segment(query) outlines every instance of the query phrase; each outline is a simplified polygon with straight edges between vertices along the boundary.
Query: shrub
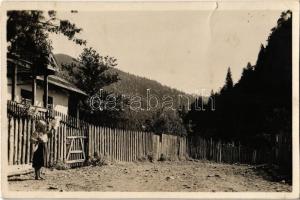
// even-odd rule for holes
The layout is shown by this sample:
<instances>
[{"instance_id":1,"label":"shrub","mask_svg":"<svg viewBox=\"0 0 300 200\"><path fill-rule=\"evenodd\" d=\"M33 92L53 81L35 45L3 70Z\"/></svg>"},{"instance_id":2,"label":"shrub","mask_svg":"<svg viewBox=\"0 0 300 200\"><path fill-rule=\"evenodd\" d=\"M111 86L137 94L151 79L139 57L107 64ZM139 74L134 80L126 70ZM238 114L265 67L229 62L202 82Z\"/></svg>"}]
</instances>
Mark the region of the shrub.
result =
<instances>
[{"instance_id":1,"label":"shrub","mask_svg":"<svg viewBox=\"0 0 300 200\"><path fill-rule=\"evenodd\" d=\"M65 170L70 168L70 166L62 161L63 160L59 160L55 162L54 162L52 166L51 167L58 170Z\"/></svg>"},{"instance_id":2,"label":"shrub","mask_svg":"<svg viewBox=\"0 0 300 200\"><path fill-rule=\"evenodd\" d=\"M147 156L143 155L139 155L141 156L138 156L137 160L141 162L143 162L147 161Z\"/></svg>"},{"instance_id":3,"label":"shrub","mask_svg":"<svg viewBox=\"0 0 300 200\"><path fill-rule=\"evenodd\" d=\"M110 161L109 156L101 154L100 152L100 155L97 151L96 153L95 151L94 156L91 160L92 161L90 161L92 165L97 166L101 166L110 164Z\"/></svg>"},{"instance_id":4,"label":"shrub","mask_svg":"<svg viewBox=\"0 0 300 200\"><path fill-rule=\"evenodd\" d=\"M170 161L170 158L166 155L162 153L159 159L159 161Z\"/></svg>"},{"instance_id":5,"label":"shrub","mask_svg":"<svg viewBox=\"0 0 300 200\"><path fill-rule=\"evenodd\" d=\"M147 155L147 159L151 162L155 161L154 160L154 156L152 152L149 152Z\"/></svg>"},{"instance_id":6,"label":"shrub","mask_svg":"<svg viewBox=\"0 0 300 200\"><path fill-rule=\"evenodd\" d=\"M152 162L154 161L154 157L152 152L148 152L147 155L142 155L138 156L137 160L141 162L149 161Z\"/></svg>"}]
</instances>

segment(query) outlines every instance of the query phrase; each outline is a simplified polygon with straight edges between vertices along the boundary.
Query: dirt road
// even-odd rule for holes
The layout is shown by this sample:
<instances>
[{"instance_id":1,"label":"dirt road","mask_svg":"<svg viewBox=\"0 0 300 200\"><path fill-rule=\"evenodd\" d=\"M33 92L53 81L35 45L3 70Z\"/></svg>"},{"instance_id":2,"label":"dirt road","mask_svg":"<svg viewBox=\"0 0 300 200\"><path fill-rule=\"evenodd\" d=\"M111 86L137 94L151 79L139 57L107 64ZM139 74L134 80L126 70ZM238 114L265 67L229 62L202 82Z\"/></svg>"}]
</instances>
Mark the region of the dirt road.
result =
<instances>
[{"instance_id":1,"label":"dirt road","mask_svg":"<svg viewBox=\"0 0 300 200\"><path fill-rule=\"evenodd\" d=\"M209 192L262 191L269 191L276 192L291 191L291 185L281 182L271 182L256 174L251 166L241 165L237 165L221 164L203 161L188 161L184 162L159 162L153 163L147 162L125 163L118 163L111 165L101 166L91 166L65 170L55 170L45 169L45 180L33 180L33 174L24 175L16 177L9 178L9 186L10 190L25 191L59 191L63 192L70 191L122 191L141 192L145 191L186 192Z\"/></svg>"}]
</instances>

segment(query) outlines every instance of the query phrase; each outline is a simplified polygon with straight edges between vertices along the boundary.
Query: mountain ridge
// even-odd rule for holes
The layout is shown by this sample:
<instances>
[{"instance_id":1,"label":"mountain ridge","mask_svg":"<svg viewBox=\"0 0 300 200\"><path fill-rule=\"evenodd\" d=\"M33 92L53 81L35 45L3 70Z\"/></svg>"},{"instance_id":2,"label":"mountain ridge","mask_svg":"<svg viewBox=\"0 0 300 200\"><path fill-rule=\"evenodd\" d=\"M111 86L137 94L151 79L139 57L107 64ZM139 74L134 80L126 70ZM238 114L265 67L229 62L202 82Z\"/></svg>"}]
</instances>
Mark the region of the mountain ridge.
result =
<instances>
[{"instance_id":1,"label":"mountain ridge","mask_svg":"<svg viewBox=\"0 0 300 200\"><path fill-rule=\"evenodd\" d=\"M151 92L155 92L152 94L162 97L165 95L169 95L174 96L183 95L189 98L194 99L196 95L189 94L179 90L163 84L158 81L145 77L140 76L127 72L122 71L121 69L115 68L110 68L106 73L118 73L121 80L117 82L103 88L108 91L120 95L124 94L131 95L138 95L145 96L148 88ZM66 54L59 53L54 55L55 58L61 70L63 64L69 64L73 63L75 64L79 64L76 59Z\"/></svg>"}]
</instances>

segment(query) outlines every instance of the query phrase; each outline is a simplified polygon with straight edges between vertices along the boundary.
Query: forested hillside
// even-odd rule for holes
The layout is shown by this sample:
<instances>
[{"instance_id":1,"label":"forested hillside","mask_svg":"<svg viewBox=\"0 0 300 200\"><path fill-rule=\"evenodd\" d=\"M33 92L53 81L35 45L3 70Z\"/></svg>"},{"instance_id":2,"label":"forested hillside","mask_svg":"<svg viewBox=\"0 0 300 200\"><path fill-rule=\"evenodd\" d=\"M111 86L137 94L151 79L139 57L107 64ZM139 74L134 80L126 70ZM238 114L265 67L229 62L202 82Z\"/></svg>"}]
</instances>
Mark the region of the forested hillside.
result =
<instances>
[{"instance_id":1,"label":"forested hillside","mask_svg":"<svg viewBox=\"0 0 300 200\"><path fill-rule=\"evenodd\" d=\"M128 105L124 107L124 111L117 113L118 117L114 123L114 127L118 123L123 127L131 129L139 129L157 132L167 132L171 134L187 134L180 116L181 107L188 107L189 104L193 102L195 98L193 96L172 88L163 85L157 81L142 77L137 76L120 70L116 68L111 68L105 73L118 74L119 81L118 81L102 88L107 92L112 93L117 96L123 96L122 98L128 101L133 98L138 96L141 97L141 106L143 110L131 110ZM73 63L74 66L79 65L77 60L65 54L56 54L55 57L59 66L62 68L60 75L63 76L71 81L74 81L64 68L64 65ZM147 88L149 92L148 96L155 96L159 101L157 108L152 108L147 110ZM170 96L173 100L173 106L174 110L164 109L162 105L164 96ZM100 119L97 123L103 124L110 126L111 119L104 117ZM151 106L155 107L155 101L151 100ZM106 111L101 112L105 113Z\"/></svg>"},{"instance_id":2,"label":"forested hillside","mask_svg":"<svg viewBox=\"0 0 300 200\"><path fill-rule=\"evenodd\" d=\"M104 88L105 90L118 94L122 94L131 96L133 95L137 95L146 96L146 91L147 89L151 89L151 94L157 95L157 96L161 97L164 95L176 96L180 95L184 95L192 99L194 97L193 96L185 93L173 88L163 85L160 83L154 80L147 78L134 75L116 68L110 68L107 73L116 73L119 75L120 81L119 81L108 86ZM64 54L56 54L55 57L57 62L60 67L62 64L77 63L76 59L68 55Z\"/></svg>"},{"instance_id":3,"label":"forested hillside","mask_svg":"<svg viewBox=\"0 0 300 200\"><path fill-rule=\"evenodd\" d=\"M244 69L240 79L236 84L232 83L230 68L225 79L225 84L219 92L210 96L215 99L215 111L209 110L211 102L208 103L206 111L197 111L193 110L188 114L187 119L191 120L193 125L193 133L208 137L213 137L231 140L239 140L254 145L259 145L268 143L268 135L277 134L281 132L291 134L292 76L292 27L291 12L283 13L278 21L277 26L273 28L265 46L262 45L255 65L248 64Z\"/></svg>"},{"instance_id":4,"label":"forested hillside","mask_svg":"<svg viewBox=\"0 0 300 200\"><path fill-rule=\"evenodd\" d=\"M291 179L292 163L292 81L292 13L289 11L282 13L277 23L277 26L272 29L267 41L266 47L262 45L258 55L257 62L253 65L248 63L242 73L240 80L235 85L232 81L230 67L225 80L225 84L221 90L211 96L210 100L214 98L215 106L215 111L210 109L212 101L209 101L205 111L200 111L192 110L185 116L185 121L191 123L191 134L200 135L203 137L211 137L217 140L241 142L244 145L264 151L269 151L280 146L284 147L284 151L288 153L281 159L285 161L278 163L280 172Z\"/></svg>"}]
</instances>

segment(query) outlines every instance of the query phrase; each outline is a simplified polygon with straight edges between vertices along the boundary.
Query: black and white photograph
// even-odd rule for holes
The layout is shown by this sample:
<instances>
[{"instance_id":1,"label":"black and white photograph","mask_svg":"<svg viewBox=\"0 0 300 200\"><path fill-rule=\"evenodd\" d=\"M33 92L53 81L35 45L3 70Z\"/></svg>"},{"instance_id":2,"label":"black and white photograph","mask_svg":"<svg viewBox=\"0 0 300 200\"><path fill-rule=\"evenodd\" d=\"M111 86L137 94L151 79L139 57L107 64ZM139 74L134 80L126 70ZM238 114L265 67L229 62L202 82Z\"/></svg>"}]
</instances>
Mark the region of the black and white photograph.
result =
<instances>
[{"instance_id":1,"label":"black and white photograph","mask_svg":"<svg viewBox=\"0 0 300 200\"><path fill-rule=\"evenodd\" d=\"M1 50L1 144L2 192L5 197L33 197L48 198L57 197L98 198L109 197L122 198L127 197L236 198L278 198L295 199L299 197L299 2L293 0L282 3L275 1L262 3L248 1L244 3L215 1L203 2L67 2L63 3L55 2L4 2L1 11L2 37Z\"/></svg>"}]
</instances>

